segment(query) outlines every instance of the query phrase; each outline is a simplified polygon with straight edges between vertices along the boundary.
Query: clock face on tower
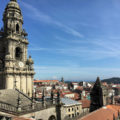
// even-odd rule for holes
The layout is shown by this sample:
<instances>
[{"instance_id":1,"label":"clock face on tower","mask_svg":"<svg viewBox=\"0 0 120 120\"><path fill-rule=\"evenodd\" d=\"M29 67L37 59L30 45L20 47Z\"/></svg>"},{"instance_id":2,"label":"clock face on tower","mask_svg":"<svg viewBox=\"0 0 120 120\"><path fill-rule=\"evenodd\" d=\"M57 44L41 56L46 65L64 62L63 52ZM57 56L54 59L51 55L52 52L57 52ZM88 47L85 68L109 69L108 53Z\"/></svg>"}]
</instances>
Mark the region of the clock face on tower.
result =
<instances>
[{"instance_id":1,"label":"clock face on tower","mask_svg":"<svg viewBox=\"0 0 120 120\"><path fill-rule=\"evenodd\" d=\"M19 62L18 64L20 68L23 68L24 67L24 63L23 62Z\"/></svg>"}]
</instances>

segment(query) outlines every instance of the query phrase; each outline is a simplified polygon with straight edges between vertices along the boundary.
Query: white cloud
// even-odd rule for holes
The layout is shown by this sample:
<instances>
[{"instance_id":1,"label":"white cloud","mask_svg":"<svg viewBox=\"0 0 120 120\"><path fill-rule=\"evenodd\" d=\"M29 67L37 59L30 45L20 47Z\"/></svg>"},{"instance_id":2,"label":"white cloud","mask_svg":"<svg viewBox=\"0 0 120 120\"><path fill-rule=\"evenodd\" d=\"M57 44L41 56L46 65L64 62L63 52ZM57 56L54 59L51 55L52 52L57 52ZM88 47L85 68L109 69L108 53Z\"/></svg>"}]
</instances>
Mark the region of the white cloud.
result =
<instances>
[{"instance_id":1,"label":"white cloud","mask_svg":"<svg viewBox=\"0 0 120 120\"><path fill-rule=\"evenodd\" d=\"M28 49L30 51L49 51L49 49L47 48L33 47Z\"/></svg>"},{"instance_id":2,"label":"white cloud","mask_svg":"<svg viewBox=\"0 0 120 120\"><path fill-rule=\"evenodd\" d=\"M57 79L59 79L63 76L65 79L66 80L95 80L98 75L101 79L103 79L116 76L120 77L119 72L120 74L120 69L118 68L110 68L100 67L102 68L98 67L77 67L76 65L72 65L70 66L42 66L38 67L40 66L35 67L37 75L36 76L36 77L39 76L39 79L53 79L53 76L56 76ZM40 68L42 67L43 69Z\"/></svg>"},{"instance_id":3,"label":"white cloud","mask_svg":"<svg viewBox=\"0 0 120 120\"><path fill-rule=\"evenodd\" d=\"M40 47L31 48L28 50L33 51L42 51L40 52L45 51L51 53L57 53L62 55L63 54L67 55L68 56L72 56L84 59L90 60L94 60L108 58L120 58L120 51L119 44L115 43L116 44L112 43L102 42L98 41L95 41L90 43L90 44L93 44L91 45L95 47L90 47L89 45L89 47L85 44L84 46L82 43L82 45L78 43L76 43L80 45L77 47L78 46L73 46L69 47L67 46L63 48L38 48Z\"/></svg>"},{"instance_id":4,"label":"white cloud","mask_svg":"<svg viewBox=\"0 0 120 120\"><path fill-rule=\"evenodd\" d=\"M36 8L29 4L21 1L23 7L24 5L25 9L29 10L30 11L28 12L32 14L28 14L29 17L35 20L41 21L45 23L55 25L65 32L74 36L82 38L83 37L84 37L81 33L70 27L56 20L53 20L55 19L50 16L42 12Z\"/></svg>"},{"instance_id":5,"label":"white cloud","mask_svg":"<svg viewBox=\"0 0 120 120\"><path fill-rule=\"evenodd\" d=\"M52 79L57 80L59 78L57 76L53 76Z\"/></svg>"},{"instance_id":6,"label":"white cloud","mask_svg":"<svg viewBox=\"0 0 120 120\"><path fill-rule=\"evenodd\" d=\"M86 39L81 40L84 36L79 32L72 28L67 26L67 25L60 22L56 20L50 16L46 14L45 14L36 8L29 4L22 1L21 2L25 9L29 11L30 15L29 13L28 16L35 20L41 21L45 23L54 25L56 26L65 32L78 37L78 40L65 40L65 38L63 38L57 37L58 40L61 40L66 41L70 44L66 44L64 48L63 47L55 48L44 48L36 47L38 46L28 49L31 51L48 51L52 53L52 52L56 52L60 54L65 54L69 56L73 56L80 57L84 59L102 59L106 58L113 57L119 58L120 54L120 50L119 46L120 42L118 42L120 37L112 37L105 39L96 39L84 40ZM84 43L84 45L81 46L81 43ZM73 47L73 44L77 44L75 45ZM76 46L80 45L79 46L79 47ZM116 40L115 42L113 41ZM67 46L70 45L69 47Z\"/></svg>"}]
</instances>

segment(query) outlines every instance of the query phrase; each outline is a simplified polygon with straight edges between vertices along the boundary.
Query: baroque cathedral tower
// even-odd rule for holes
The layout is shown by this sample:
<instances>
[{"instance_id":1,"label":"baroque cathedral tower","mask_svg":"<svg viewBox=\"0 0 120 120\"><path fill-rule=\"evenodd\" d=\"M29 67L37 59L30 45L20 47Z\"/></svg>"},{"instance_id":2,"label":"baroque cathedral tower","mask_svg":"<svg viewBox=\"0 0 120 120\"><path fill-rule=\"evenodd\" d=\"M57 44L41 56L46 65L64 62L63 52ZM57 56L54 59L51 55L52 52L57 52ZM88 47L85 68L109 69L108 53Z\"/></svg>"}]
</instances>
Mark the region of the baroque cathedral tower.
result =
<instances>
[{"instance_id":1,"label":"baroque cathedral tower","mask_svg":"<svg viewBox=\"0 0 120 120\"><path fill-rule=\"evenodd\" d=\"M27 49L28 45L27 34L25 30L25 29L22 28L23 22L23 17L19 6L17 2L17 0L10 0L10 1L7 5L3 14L3 26L0 31L0 89L14 89L16 88L22 92L29 95L30 97L32 96L33 84L34 72L33 65L34 63L31 57L27 58Z\"/></svg>"}]
</instances>

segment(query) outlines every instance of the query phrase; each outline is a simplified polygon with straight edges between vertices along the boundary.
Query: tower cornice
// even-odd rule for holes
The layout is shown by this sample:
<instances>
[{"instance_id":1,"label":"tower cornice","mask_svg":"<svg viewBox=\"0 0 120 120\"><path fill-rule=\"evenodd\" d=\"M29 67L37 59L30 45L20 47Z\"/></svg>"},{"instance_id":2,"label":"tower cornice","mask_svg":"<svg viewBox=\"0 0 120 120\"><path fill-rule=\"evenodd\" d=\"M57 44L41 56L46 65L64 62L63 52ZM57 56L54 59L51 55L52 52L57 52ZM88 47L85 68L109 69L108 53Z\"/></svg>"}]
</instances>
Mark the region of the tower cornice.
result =
<instances>
[{"instance_id":1,"label":"tower cornice","mask_svg":"<svg viewBox=\"0 0 120 120\"><path fill-rule=\"evenodd\" d=\"M28 38L22 38L18 36L18 37L15 36L11 34L12 35L10 35L5 38L9 40L20 41L22 43L29 44L28 40L26 39Z\"/></svg>"}]
</instances>

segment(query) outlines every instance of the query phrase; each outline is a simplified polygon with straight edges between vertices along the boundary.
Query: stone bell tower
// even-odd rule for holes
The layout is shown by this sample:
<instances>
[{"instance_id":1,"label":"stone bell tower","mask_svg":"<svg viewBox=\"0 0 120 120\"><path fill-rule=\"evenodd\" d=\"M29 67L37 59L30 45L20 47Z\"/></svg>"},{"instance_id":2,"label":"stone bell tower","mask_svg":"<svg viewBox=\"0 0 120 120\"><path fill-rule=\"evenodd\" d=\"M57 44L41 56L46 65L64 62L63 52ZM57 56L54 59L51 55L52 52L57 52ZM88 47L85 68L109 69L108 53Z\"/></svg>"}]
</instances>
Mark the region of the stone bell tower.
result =
<instances>
[{"instance_id":1,"label":"stone bell tower","mask_svg":"<svg viewBox=\"0 0 120 120\"><path fill-rule=\"evenodd\" d=\"M17 0L10 0L10 1L7 5L3 14L3 26L0 31L0 89L12 89L16 88L23 92L23 93L27 94L31 96L32 95L33 83L34 72L33 65L34 63L31 57L27 58L27 49L28 45L27 34L25 31L26 30L22 28L23 22L23 17L19 6L17 2Z\"/></svg>"}]
</instances>

